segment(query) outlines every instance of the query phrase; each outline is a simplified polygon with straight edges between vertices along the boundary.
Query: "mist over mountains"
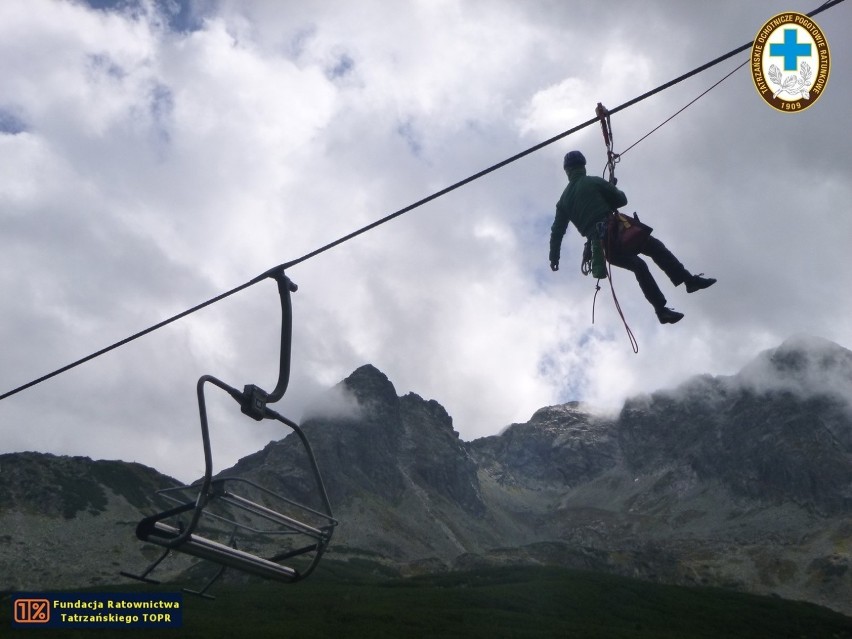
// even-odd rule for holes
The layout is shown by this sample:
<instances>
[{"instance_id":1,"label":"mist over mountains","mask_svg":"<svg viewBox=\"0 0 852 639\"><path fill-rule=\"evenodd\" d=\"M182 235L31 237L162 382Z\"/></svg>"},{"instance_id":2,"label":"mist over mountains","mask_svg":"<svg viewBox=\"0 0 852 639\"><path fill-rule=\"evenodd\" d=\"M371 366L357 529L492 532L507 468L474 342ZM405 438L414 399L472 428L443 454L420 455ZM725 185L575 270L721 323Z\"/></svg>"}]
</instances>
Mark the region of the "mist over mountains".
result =
<instances>
[{"instance_id":1,"label":"mist over mountains","mask_svg":"<svg viewBox=\"0 0 852 639\"><path fill-rule=\"evenodd\" d=\"M797 337L759 355L733 377L694 377L676 388L631 398L616 417L594 415L577 402L541 408L526 423L512 424L499 434L464 443L443 406L412 393L399 397L391 381L374 366L364 365L317 400L302 424L317 457L339 525L327 557L340 560L371 559L410 575L487 565L543 564L592 569L679 585L711 585L810 601L852 614L852 351L818 338ZM0 590L70 587L119 582L118 570L141 568L157 551L136 541L132 531L140 518L158 509L153 492L178 482L138 464L31 453L0 454ZM243 477L309 504L316 499L299 445L290 437L271 443L220 474ZM175 578L194 562L179 557L164 568Z\"/></svg>"}]
</instances>

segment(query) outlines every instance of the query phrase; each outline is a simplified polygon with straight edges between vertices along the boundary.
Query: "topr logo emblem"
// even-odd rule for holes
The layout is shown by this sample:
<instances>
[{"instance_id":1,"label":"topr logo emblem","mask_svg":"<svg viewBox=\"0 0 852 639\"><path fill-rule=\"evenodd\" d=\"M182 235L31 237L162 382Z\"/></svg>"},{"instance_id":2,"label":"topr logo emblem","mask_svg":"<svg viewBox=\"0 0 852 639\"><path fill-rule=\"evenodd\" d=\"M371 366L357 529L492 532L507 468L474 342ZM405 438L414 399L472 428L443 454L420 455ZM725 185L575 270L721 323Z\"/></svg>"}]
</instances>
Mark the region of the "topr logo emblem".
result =
<instances>
[{"instance_id":1,"label":"topr logo emblem","mask_svg":"<svg viewBox=\"0 0 852 639\"><path fill-rule=\"evenodd\" d=\"M820 27L806 15L795 12L785 12L775 16L765 23L757 33L751 49L751 73L757 91L767 104L782 112L797 112L812 106L823 93L828 82L830 67L830 55L827 41Z\"/></svg>"}]
</instances>

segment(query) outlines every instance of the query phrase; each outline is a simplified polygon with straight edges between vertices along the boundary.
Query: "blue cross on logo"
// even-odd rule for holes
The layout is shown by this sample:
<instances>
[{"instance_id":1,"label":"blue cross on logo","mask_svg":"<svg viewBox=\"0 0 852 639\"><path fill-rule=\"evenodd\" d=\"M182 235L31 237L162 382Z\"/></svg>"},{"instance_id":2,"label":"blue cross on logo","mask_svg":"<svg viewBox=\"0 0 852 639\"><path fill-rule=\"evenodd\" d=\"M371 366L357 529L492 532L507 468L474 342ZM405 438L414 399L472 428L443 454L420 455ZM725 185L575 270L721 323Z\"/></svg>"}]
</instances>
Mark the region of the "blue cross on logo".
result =
<instances>
[{"instance_id":1,"label":"blue cross on logo","mask_svg":"<svg viewBox=\"0 0 852 639\"><path fill-rule=\"evenodd\" d=\"M797 58L800 56L811 56L811 43L797 43L797 29L784 29L784 43L770 43L769 56L784 57L784 71L795 71L797 68Z\"/></svg>"}]
</instances>

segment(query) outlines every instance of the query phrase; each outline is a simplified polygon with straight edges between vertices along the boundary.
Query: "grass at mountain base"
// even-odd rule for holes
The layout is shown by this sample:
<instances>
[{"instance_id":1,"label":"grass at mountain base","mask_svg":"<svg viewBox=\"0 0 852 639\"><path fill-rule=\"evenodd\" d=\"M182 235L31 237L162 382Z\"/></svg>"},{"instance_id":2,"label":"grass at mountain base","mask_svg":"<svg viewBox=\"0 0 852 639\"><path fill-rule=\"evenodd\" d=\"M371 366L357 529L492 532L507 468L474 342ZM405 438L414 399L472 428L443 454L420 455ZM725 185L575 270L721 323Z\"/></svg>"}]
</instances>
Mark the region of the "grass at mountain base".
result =
<instances>
[{"instance_id":1,"label":"grass at mountain base","mask_svg":"<svg viewBox=\"0 0 852 639\"><path fill-rule=\"evenodd\" d=\"M152 637L220 638L267 637L391 637L505 637L650 638L661 639L778 638L852 639L852 619L814 605L715 589L688 589L599 574L540 567L499 568L405 579L363 576L364 565L356 569L327 560L319 572L304 582L288 585L260 582L241 587L223 585L215 590L215 602L184 595L183 628L171 630L44 630L53 638L111 637L129 632L134 639ZM5 601L0 614L0 636L6 637L11 619L11 606ZM148 590L143 586L115 590ZM173 591L177 588L162 586L158 590ZM29 629L14 634L40 633Z\"/></svg>"}]
</instances>

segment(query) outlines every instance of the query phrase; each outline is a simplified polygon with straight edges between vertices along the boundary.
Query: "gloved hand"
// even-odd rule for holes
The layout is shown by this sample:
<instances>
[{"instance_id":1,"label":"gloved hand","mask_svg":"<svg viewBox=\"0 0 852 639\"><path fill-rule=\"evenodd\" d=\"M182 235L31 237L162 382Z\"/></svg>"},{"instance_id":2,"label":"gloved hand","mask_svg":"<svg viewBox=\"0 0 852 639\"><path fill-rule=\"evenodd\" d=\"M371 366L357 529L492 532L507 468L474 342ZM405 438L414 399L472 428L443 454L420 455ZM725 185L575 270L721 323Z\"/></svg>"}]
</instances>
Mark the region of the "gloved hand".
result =
<instances>
[{"instance_id":1,"label":"gloved hand","mask_svg":"<svg viewBox=\"0 0 852 639\"><path fill-rule=\"evenodd\" d=\"M555 272L559 270L559 261L557 260L555 261L551 261L550 264L551 270Z\"/></svg>"},{"instance_id":2,"label":"gloved hand","mask_svg":"<svg viewBox=\"0 0 852 639\"><path fill-rule=\"evenodd\" d=\"M615 176L611 176L610 180L609 181L611 185L616 186L618 181L618 180Z\"/></svg>"}]
</instances>

